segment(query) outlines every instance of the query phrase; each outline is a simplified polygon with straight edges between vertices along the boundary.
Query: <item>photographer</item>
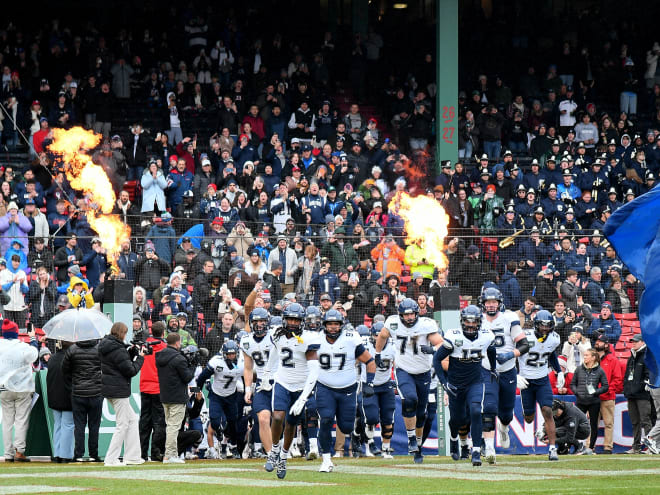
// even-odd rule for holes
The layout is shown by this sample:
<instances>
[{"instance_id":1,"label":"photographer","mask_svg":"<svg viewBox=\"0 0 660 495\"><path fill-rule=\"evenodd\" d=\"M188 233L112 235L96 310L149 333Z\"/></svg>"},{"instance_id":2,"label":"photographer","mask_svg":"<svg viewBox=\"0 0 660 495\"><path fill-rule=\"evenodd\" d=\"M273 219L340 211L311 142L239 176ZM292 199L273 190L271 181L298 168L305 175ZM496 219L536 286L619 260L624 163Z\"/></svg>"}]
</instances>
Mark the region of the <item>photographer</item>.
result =
<instances>
[{"instance_id":1,"label":"photographer","mask_svg":"<svg viewBox=\"0 0 660 495\"><path fill-rule=\"evenodd\" d=\"M124 342L128 329L123 322L115 322L109 333L100 343L98 347L102 373L102 395L109 401L116 413L116 426L105 459L105 466L115 466L143 464L144 460L140 456L138 421L137 415L133 410L129 400L131 392L131 378L138 374L144 362L144 356L147 350L144 346L131 345L127 347ZM124 463L118 460L124 445Z\"/></svg>"},{"instance_id":2,"label":"photographer","mask_svg":"<svg viewBox=\"0 0 660 495\"><path fill-rule=\"evenodd\" d=\"M186 406L188 399L188 384L194 376L194 366L190 364L180 351L181 347L181 336L174 332L167 335L167 346L156 355L156 363L160 388L160 398L164 408L167 427L166 434L166 448L163 463L185 463L178 455L177 438L182 422L185 416Z\"/></svg>"},{"instance_id":3,"label":"photographer","mask_svg":"<svg viewBox=\"0 0 660 495\"><path fill-rule=\"evenodd\" d=\"M152 347L153 353L145 356L140 377L141 409L139 422L140 442L143 460L147 460L149 452L149 446L151 437L151 460L162 462L165 446L165 430L166 426L164 410L160 398L160 389L155 359L157 354L167 346L163 337L165 329L165 322L159 321L152 324L152 336L145 341Z\"/></svg>"}]
</instances>

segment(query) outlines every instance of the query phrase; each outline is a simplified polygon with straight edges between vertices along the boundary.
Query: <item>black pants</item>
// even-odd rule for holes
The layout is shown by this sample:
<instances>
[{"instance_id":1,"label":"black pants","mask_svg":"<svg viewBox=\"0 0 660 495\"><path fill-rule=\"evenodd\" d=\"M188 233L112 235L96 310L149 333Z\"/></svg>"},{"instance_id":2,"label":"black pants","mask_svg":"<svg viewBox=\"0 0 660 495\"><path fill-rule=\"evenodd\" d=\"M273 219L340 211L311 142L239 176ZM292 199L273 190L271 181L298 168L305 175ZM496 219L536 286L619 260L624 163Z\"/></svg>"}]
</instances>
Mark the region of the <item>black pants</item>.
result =
<instances>
[{"instance_id":1,"label":"black pants","mask_svg":"<svg viewBox=\"0 0 660 495\"><path fill-rule=\"evenodd\" d=\"M156 460L160 460L164 454L165 449L166 429L166 424L163 405L160 400L160 394L155 394L141 393L141 411L139 423L140 440L141 448L141 455L143 459L147 459L149 452L150 438L151 440L151 457Z\"/></svg>"},{"instance_id":2,"label":"black pants","mask_svg":"<svg viewBox=\"0 0 660 495\"><path fill-rule=\"evenodd\" d=\"M196 430L187 430L185 431L179 431L177 438L177 444L178 454L180 455L185 452L192 447L197 447L201 442L203 438L202 433Z\"/></svg>"},{"instance_id":3,"label":"black pants","mask_svg":"<svg viewBox=\"0 0 660 495\"><path fill-rule=\"evenodd\" d=\"M561 451L565 447L569 449L572 445L576 450L579 448L579 440L585 440L590 437L590 427L586 425L578 425L574 435L574 439L571 443L567 442L567 437L569 433L569 428L564 426L556 428L556 440L557 448Z\"/></svg>"},{"instance_id":4,"label":"black pants","mask_svg":"<svg viewBox=\"0 0 660 495\"><path fill-rule=\"evenodd\" d=\"M72 395L72 408L74 423L74 435L75 441L74 458L80 458L84 456L85 450L85 427L87 426L89 431L88 438L88 449L89 457L94 458L98 458L98 452L99 430L101 421L103 398L102 396L84 397Z\"/></svg>"},{"instance_id":5,"label":"black pants","mask_svg":"<svg viewBox=\"0 0 660 495\"><path fill-rule=\"evenodd\" d=\"M590 435L589 448L593 450L597 439L598 432L598 428L600 409L600 401L594 404L588 405L578 403L577 406L580 410L588 415L590 422L590 429L591 427Z\"/></svg>"}]
</instances>

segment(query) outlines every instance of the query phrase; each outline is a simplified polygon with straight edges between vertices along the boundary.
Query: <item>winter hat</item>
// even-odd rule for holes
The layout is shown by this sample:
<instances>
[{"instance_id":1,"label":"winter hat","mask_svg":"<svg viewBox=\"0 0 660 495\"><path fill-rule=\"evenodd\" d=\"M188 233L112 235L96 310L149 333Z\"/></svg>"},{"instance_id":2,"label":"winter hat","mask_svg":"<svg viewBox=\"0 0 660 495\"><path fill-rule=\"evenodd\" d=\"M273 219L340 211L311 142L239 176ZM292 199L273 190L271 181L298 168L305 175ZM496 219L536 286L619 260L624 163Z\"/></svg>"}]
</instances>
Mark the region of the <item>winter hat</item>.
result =
<instances>
[{"instance_id":1,"label":"winter hat","mask_svg":"<svg viewBox=\"0 0 660 495\"><path fill-rule=\"evenodd\" d=\"M73 276L77 276L78 278L81 274L81 270L79 266L77 265L71 265L73 266L69 267L68 272Z\"/></svg>"},{"instance_id":2,"label":"winter hat","mask_svg":"<svg viewBox=\"0 0 660 495\"><path fill-rule=\"evenodd\" d=\"M18 325L12 321L8 319L4 319L2 323L2 337L5 339L18 339Z\"/></svg>"},{"instance_id":3,"label":"winter hat","mask_svg":"<svg viewBox=\"0 0 660 495\"><path fill-rule=\"evenodd\" d=\"M47 355L51 355L51 350L46 347L42 347L39 351L39 358L42 358Z\"/></svg>"}]
</instances>

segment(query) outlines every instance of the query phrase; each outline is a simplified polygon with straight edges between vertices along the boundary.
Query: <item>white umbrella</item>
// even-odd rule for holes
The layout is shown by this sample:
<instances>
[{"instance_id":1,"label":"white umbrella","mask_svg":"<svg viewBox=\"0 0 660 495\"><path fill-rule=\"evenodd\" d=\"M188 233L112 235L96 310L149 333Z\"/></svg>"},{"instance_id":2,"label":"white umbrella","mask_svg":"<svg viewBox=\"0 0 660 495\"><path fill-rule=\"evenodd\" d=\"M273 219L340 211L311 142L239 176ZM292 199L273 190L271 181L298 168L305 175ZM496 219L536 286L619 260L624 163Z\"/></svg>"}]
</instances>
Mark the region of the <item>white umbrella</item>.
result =
<instances>
[{"instance_id":1,"label":"white umbrella","mask_svg":"<svg viewBox=\"0 0 660 495\"><path fill-rule=\"evenodd\" d=\"M113 323L109 317L97 310L93 309L68 309L56 315L47 322L43 328L47 338L55 340L60 340L72 342L101 339L108 334Z\"/></svg>"}]
</instances>

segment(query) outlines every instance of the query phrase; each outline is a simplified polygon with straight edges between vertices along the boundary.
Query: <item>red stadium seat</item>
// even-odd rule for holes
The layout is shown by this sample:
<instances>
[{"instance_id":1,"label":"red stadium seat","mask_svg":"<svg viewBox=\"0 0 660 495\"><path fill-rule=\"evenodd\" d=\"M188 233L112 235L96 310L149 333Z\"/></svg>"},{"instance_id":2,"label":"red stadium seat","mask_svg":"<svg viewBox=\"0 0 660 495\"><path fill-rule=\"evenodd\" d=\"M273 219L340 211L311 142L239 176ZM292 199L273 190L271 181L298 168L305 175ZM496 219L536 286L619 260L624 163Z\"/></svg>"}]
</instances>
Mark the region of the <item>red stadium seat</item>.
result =
<instances>
[{"instance_id":1,"label":"red stadium seat","mask_svg":"<svg viewBox=\"0 0 660 495\"><path fill-rule=\"evenodd\" d=\"M621 317L624 320L637 320L638 318L636 313L623 313Z\"/></svg>"},{"instance_id":2,"label":"red stadium seat","mask_svg":"<svg viewBox=\"0 0 660 495\"><path fill-rule=\"evenodd\" d=\"M123 189L127 191L129 194L129 198L131 202L134 202L137 190L137 181L128 181L124 183Z\"/></svg>"}]
</instances>

